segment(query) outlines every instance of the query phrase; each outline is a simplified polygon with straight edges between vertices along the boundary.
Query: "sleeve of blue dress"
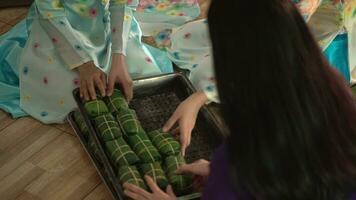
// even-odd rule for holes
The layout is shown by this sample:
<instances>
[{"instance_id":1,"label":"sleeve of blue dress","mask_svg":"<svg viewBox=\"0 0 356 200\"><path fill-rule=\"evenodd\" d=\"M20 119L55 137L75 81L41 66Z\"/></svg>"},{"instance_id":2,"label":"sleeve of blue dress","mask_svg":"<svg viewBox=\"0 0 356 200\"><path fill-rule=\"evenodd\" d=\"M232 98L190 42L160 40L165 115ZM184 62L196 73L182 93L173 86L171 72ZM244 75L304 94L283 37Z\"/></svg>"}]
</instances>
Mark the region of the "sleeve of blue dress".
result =
<instances>
[{"instance_id":1,"label":"sleeve of blue dress","mask_svg":"<svg viewBox=\"0 0 356 200\"><path fill-rule=\"evenodd\" d=\"M68 67L68 68L73 69L91 60L88 54L83 50L82 45L77 39L78 35L73 29L66 16L65 9L62 4L60 0L35 0L34 6L36 11L39 18L40 23L43 28L47 33L51 40L56 50L63 61Z\"/></svg>"},{"instance_id":2,"label":"sleeve of blue dress","mask_svg":"<svg viewBox=\"0 0 356 200\"><path fill-rule=\"evenodd\" d=\"M110 8L109 6L110 14L110 19L111 27L112 35L111 33L112 47L112 52L115 53L120 53L126 55L126 51L127 43L128 40L131 27L132 17L132 8L127 5L127 1L125 0L110 0Z\"/></svg>"}]
</instances>

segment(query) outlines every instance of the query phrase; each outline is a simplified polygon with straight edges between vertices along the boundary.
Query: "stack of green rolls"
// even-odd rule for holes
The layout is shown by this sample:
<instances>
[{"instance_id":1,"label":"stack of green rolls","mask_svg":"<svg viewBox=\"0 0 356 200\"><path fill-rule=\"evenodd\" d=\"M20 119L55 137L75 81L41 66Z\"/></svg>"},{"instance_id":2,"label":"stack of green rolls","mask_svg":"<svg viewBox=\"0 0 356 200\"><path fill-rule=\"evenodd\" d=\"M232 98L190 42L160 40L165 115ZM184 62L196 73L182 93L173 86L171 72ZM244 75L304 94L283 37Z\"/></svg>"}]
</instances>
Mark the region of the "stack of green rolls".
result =
<instances>
[{"instance_id":1,"label":"stack of green rolls","mask_svg":"<svg viewBox=\"0 0 356 200\"><path fill-rule=\"evenodd\" d=\"M117 120L119 123L123 131L126 136L130 136L134 135L138 133L144 132L144 131L140 123L137 118L135 111L130 109L124 109L126 110L121 110L121 111L117 113Z\"/></svg>"},{"instance_id":2,"label":"stack of green rolls","mask_svg":"<svg viewBox=\"0 0 356 200\"><path fill-rule=\"evenodd\" d=\"M162 155L167 156L178 155L180 152L180 145L170 134L166 133L164 133L160 130L156 130L149 133L148 134L151 140L154 145L159 151Z\"/></svg>"},{"instance_id":3,"label":"stack of green rolls","mask_svg":"<svg viewBox=\"0 0 356 200\"><path fill-rule=\"evenodd\" d=\"M129 108L127 103L123 95L120 90L116 89L114 89L113 95L109 97L105 97L104 100L107 105L108 109L111 113L117 113L122 110L125 110Z\"/></svg>"},{"instance_id":4,"label":"stack of green rolls","mask_svg":"<svg viewBox=\"0 0 356 200\"><path fill-rule=\"evenodd\" d=\"M91 101L87 102L86 102L84 106L86 111L90 117L96 117L105 114L109 113L109 111L106 105L102 100L99 99Z\"/></svg>"},{"instance_id":5,"label":"stack of green rolls","mask_svg":"<svg viewBox=\"0 0 356 200\"><path fill-rule=\"evenodd\" d=\"M142 164L140 167L141 172L143 176L147 176L145 175L152 177L153 179L162 190L165 190L168 185L168 181L162 168L160 163L159 162L156 162L152 163Z\"/></svg>"},{"instance_id":6,"label":"stack of green rolls","mask_svg":"<svg viewBox=\"0 0 356 200\"><path fill-rule=\"evenodd\" d=\"M168 179L173 188L173 189L176 194L185 194L189 192L192 188L192 176L188 174L180 175L176 174L176 170L183 164L185 163L183 156L179 155L177 156L172 156L166 157L165 162L165 167Z\"/></svg>"},{"instance_id":7,"label":"stack of green rolls","mask_svg":"<svg viewBox=\"0 0 356 200\"><path fill-rule=\"evenodd\" d=\"M87 125L86 125L84 120L79 111L75 111L73 116L76 124L77 124L78 127L81 132L81 134L82 132L84 136L88 136L89 132Z\"/></svg>"},{"instance_id":8,"label":"stack of green rolls","mask_svg":"<svg viewBox=\"0 0 356 200\"><path fill-rule=\"evenodd\" d=\"M108 141L113 140L122 136L121 130L118 124L115 119L110 112L107 114L101 115L95 118L94 121L96 127L100 138L105 142Z\"/></svg>"},{"instance_id":9,"label":"stack of green rolls","mask_svg":"<svg viewBox=\"0 0 356 200\"><path fill-rule=\"evenodd\" d=\"M115 89L112 96L103 98L100 97L96 100L85 103L85 108L88 114L96 128L98 137L103 145L105 145L105 152L117 172L118 178L121 184L128 182L147 190L148 189L142 177L146 175L152 177L153 179L161 189L165 190L170 183L177 195L187 194L192 187L192 177L188 175L177 175L176 170L185 162L180 151L181 145L170 134L157 130L150 132L147 134L141 125L134 110L130 109L124 97L120 91ZM89 146L94 149L96 156L98 156L98 149L94 143L93 138L89 139ZM78 119L78 124L81 130L88 131L85 127L80 124Z\"/></svg>"},{"instance_id":10,"label":"stack of green rolls","mask_svg":"<svg viewBox=\"0 0 356 200\"><path fill-rule=\"evenodd\" d=\"M161 157L159 153L155 147L153 146L151 142L147 136L144 132L141 132L134 135L127 137L127 140L130 145L134 151L138 156L143 163L153 163L161 160Z\"/></svg>"},{"instance_id":11,"label":"stack of green rolls","mask_svg":"<svg viewBox=\"0 0 356 200\"><path fill-rule=\"evenodd\" d=\"M112 161L118 169L120 166L133 165L139 162L139 159L136 154L132 151L130 146L126 144L126 143L123 138L119 138L114 140L105 143L107 152L110 154L111 161Z\"/></svg>"},{"instance_id":12,"label":"stack of green rolls","mask_svg":"<svg viewBox=\"0 0 356 200\"><path fill-rule=\"evenodd\" d=\"M147 187L141 176L139 172L135 166L122 166L124 167L120 167L118 171L118 176L121 184L128 183L130 183L139 187L143 189L147 190Z\"/></svg>"}]
</instances>

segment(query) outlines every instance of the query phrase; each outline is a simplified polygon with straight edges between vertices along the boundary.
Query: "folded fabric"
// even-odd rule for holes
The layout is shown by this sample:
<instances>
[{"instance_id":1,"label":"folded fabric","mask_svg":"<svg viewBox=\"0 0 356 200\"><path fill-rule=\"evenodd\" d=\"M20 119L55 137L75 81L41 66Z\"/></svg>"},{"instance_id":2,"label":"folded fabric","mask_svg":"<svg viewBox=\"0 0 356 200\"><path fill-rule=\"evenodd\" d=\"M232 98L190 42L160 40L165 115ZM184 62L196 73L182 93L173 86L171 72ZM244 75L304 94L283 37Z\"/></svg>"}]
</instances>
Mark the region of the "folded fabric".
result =
<instances>
[{"instance_id":1,"label":"folded fabric","mask_svg":"<svg viewBox=\"0 0 356 200\"><path fill-rule=\"evenodd\" d=\"M130 145L136 154L140 159L142 163L151 163L162 160L161 159L161 157L157 150L153 145L147 136L145 132L141 132L134 135L127 137L127 141Z\"/></svg>"},{"instance_id":2,"label":"folded fabric","mask_svg":"<svg viewBox=\"0 0 356 200\"><path fill-rule=\"evenodd\" d=\"M144 132L144 131L140 123L137 118L135 111L130 109L126 109L124 110L119 110L121 111L117 113L117 120L119 123L123 131L126 136L131 136L136 134L140 132Z\"/></svg>"},{"instance_id":3,"label":"folded fabric","mask_svg":"<svg viewBox=\"0 0 356 200\"><path fill-rule=\"evenodd\" d=\"M94 100L92 101L86 102L84 106L87 112L90 117L96 117L100 115L107 114L109 112L107 107L103 100Z\"/></svg>"},{"instance_id":4,"label":"folded fabric","mask_svg":"<svg viewBox=\"0 0 356 200\"><path fill-rule=\"evenodd\" d=\"M120 90L116 89L115 88L113 94L109 97L105 97L104 100L107 105L108 108L110 112L114 113L118 113L119 111L128 109L129 108L125 98Z\"/></svg>"},{"instance_id":5,"label":"folded fabric","mask_svg":"<svg viewBox=\"0 0 356 200\"><path fill-rule=\"evenodd\" d=\"M84 136L87 136L89 132L88 128L80 112L79 111L75 111L73 116L74 118L74 120L79 129Z\"/></svg>"},{"instance_id":6,"label":"folded fabric","mask_svg":"<svg viewBox=\"0 0 356 200\"><path fill-rule=\"evenodd\" d=\"M119 169L118 176L121 184L128 183L130 183L139 187L143 189L147 190L147 188L140 174L135 166L124 166L120 168Z\"/></svg>"},{"instance_id":7,"label":"folded fabric","mask_svg":"<svg viewBox=\"0 0 356 200\"><path fill-rule=\"evenodd\" d=\"M110 158L113 164L118 168L122 166L131 165L133 165L139 162L139 158L137 156L122 138L117 138L117 139L110 141L106 142L105 144L108 156L110 154Z\"/></svg>"},{"instance_id":8,"label":"folded fabric","mask_svg":"<svg viewBox=\"0 0 356 200\"><path fill-rule=\"evenodd\" d=\"M97 129L99 137L105 142L108 141L113 140L122 136L122 133L120 129L119 125L111 113L109 113L96 117L94 120L95 125Z\"/></svg>"},{"instance_id":9,"label":"folded fabric","mask_svg":"<svg viewBox=\"0 0 356 200\"><path fill-rule=\"evenodd\" d=\"M181 147L178 141L175 140L170 134L161 132L160 130L156 130L149 133L148 134L149 137L154 145L163 156L170 156L177 155L180 153L180 149Z\"/></svg>"},{"instance_id":10,"label":"folded fabric","mask_svg":"<svg viewBox=\"0 0 356 200\"><path fill-rule=\"evenodd\" d=\"M151 177L157 184L162 190L165 190L168 185L168 181L162 168L159 162L154 162L156 163L152 163L144 164L140 165L140 169L143 176L146 175Z\"/></svg>"},{"instance_id":11,"label":"folded fabric","mask_svg":"<svg viewBox=\"0 0 356 200\"><path fill-rule=\"evenodd\" d=\"M165 159L165 167L167 175L169 182L172 186L175 193L179 195L181 195L186 194L190 192L192 188L192 176L188 174L180 175L176 174L176 170L183 164L185 163L183 156L179 155L177 156L170 156Z\"/></svg>"}]
</instances>

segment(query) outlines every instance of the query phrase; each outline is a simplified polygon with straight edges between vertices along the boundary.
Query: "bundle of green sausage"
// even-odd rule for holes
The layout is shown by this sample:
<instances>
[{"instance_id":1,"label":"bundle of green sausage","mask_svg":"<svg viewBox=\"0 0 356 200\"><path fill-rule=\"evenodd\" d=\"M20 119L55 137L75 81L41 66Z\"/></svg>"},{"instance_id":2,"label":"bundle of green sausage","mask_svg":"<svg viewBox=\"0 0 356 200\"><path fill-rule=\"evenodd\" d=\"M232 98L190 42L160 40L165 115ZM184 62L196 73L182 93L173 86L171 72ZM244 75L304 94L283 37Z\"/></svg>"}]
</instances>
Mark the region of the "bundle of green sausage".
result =
<instances>
[{"instance_id":1,"label":"bundle of green sausage","mask_svg":"<svg viewBox=\"0 0 356 200\"><path fill-rule=\"evenodd\" d=\"M96 117L105 114L109 113L109 111L106 105L103 100L98 99L96 100L90 101L85 103L84 107L90 117Z\"/></svg>"},{"instance_id":2,"label":"bundle of green sausage","mask_svg":"<svg viewBox=\"0 0 356 200\"><path fill-rule=\"evenodd\" d=\"M128 105L125 98L124 97L121 91L115 88L113 94L109 97L105 97L104 100L107 105L109 111L113 113L118 113L119 111L129 109Z\"/></svg>"},{"instance_id":3,"label":"bundle of green sausage","mask_svg":"<svg viewBox=\"0 0 356 200\"><path fill-rule=\"evenodd\" d=\"M134 166L124 166L118 169L118 176L121 184L128 183L130 183L139 187L143 189L147 190L147 189L146 185L136 167Z\"/></svg>"},{"instance_id":4,"label":"bundle of green sausage","mask_svg":"<svg viewBox=\"0 0 356 200\"><path fill-rule=\"evenodd\" d=\"M137 156L132 150L129 145L127 145L125 141L121 138L117 138L119 139L112 140L105 143L107 152L109 153L111 160L115 165L118 169L120 166L133 165L139 162L139 158Z\"/></svg>"},{"instance_id":5,"label":"bundle of green sausage","mask_svg":"<svg viewBox=\"0 0 356 200\"><path fill-rule=\"evenodd\" d=\"M121 110L121 111L117 113L117 120L119 123L123 131L126 136L130 136L135 135L135 134L144 132L144 131L140 123L137 118L135 111L130 109L124 109L126 110Z\"/></svg>"},{"instance_id":6,"label":"bundle of green sausage","mask_svg":"<svg viewBox=\"0 0 356 200\"><path fill-rule=\"evenodd\" d=\"M176 170L183 164L185 163L185 162L184 158L180 155L176 156L170 156L165 159L165 167L167 175L169 182L172 186L175 193L179 195L188 193L191 191L192 187L192 176L188 174L186 174L180 175L176 174Z\"/></svg>"},{"instance_id":7,"label":"bundle of green sausage","mask_svg":"<svg viewBox=\"0 0 356 200\"><path fill-rule=\"evenodd\" d=\"M149 133L148 134L149 137L154 145L159 151L163 156L169 156L178 155L180 152L180 145L170 134L161 132L161 130L156 130Z\"/></svg>"},{"instance_id":8,"label":"bundle of green sausage","mask_svg":"<svg viewBox=\"0 0 356 200\"><path fill-rule=\"evenodd\" d=\"M79 129L83 135L87 136L89 132L88 128L80 112L79 111L75 111L73 116L76 123Z\"/></svg>"},{"instance_id":9,"label":"bundle of green sausage","mask_svg":"<svg viewBox=\"0 0 356 200\"><path fill-rule=\"evenodd\" d=\"M98 133L101 139L106 142L107 141L113 140L122 136L122 134L119 125L114 118L111 113L106 114L102 115L101 115L95 118L94 121L96 127L99 133Z\"/></svg>"},{"instance_id":10,"label":"bundle of green sausage","mask_svg":"<svg viewBox=\"0 0 356 200\"><path fill-rule=\"evenodd\" d=\"M146 175L152 177L152 178L162 190L165 190L168 185L168 181L162 168L159 162L155 162L155 163L142 164L140 167L141 172L143 176Z\"/></svg>"},{"instance_id":11,"label":"bundle of green sausage","mask_svg":"<svg viewBox=\"0 0 356 200\"><path fill-rule=\"evenodd\" d=\"M136 134L128 137L127 136L127 141L130 145L134 151L143 163L153 163L161 160L161 157L159 153L155 147L153 146L151 142L147 136L144 132L140 132Z\"/></svg>"}]
</instances>

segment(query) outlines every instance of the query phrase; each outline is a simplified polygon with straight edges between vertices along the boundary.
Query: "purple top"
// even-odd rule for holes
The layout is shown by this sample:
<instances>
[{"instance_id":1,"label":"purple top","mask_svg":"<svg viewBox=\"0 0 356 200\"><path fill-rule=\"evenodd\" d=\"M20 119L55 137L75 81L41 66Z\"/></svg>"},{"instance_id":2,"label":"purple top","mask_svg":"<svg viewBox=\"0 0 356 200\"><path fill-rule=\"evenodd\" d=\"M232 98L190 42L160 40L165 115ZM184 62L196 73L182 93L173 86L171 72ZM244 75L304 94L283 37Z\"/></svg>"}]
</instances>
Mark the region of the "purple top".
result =
<instances>
[{"instance_id":1,"label":"purple top","mask_svg":"<svg viewBox=\"0 0 356 200\"><path fill-rule=\"evenodd\" d=\"M254 199L252 195L247 192L238 194L234 189L232 185L233 185L228 172L228 161L226 145L221 145L215 152L211 164L211 172L206 185L203 192L202 200L222 200L220 199L229 200L250 200ZM356 200L356 192L350 196L349 200Z\"/></svg>"}]
</instances>

